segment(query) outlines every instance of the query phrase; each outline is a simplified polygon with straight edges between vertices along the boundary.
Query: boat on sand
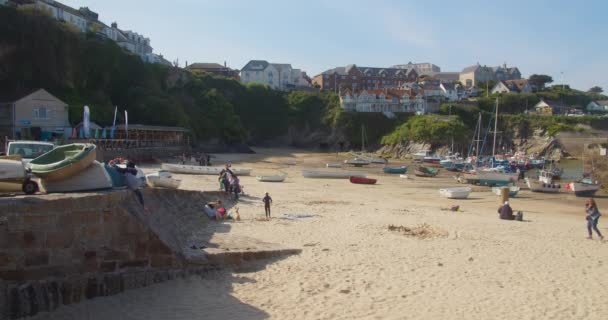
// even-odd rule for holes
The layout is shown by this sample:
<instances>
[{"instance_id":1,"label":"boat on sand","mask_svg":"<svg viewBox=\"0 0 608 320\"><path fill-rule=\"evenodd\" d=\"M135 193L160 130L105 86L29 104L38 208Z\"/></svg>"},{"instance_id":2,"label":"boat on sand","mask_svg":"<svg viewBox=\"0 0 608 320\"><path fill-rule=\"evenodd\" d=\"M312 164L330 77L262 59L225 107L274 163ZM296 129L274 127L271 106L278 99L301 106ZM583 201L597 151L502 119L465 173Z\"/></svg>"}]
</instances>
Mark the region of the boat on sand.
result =
<instances>
[{"instance_id":1,"label":"boat on sand","mask_svg":"<svg viewBox=\"0 0 608 320\"><path fill-rule=\"evenodd\" d=\"M583 197L586 196L592 196L600 189L601 185L597 183L594 183L590 178L586 178L575 182L572 182L565 187L572 191L577 196Z\"/></svg>"},{"instance_id":2,"label":"boat on sand","mask_svg":"<svg viewBox=\"0 0 608 320\"><path fill-rule=\"evenodd\" d=\"M161 169L174 173L187 174L212 175L219 175L224 168L224 167L201 166L189 165L162 163L161 165ZM235 174L238 175L244 175L246 176L251 174L251 168L235 168L233 167L229 169Z\"/></svg>"},{"instance_id":3,"label":"boat on sand","mask_svg":"<svg viewBox=\"0 0 608 320\"><path fill-rule=\"evenodd\" d=\"M91 165L96 157L96 147L94 144L82 143L76 143L58 147L30 161L28 165L36 176L48 181L54 181L66 179L79 173Z\"/></svg>"},{"instance_id":4,"label":"boat on sand","mask_svg":"<svg viewBox=\"0 0 608 320\"><path fill-rule=\"evenodd\" d=\"M146 175L146 179L147 183L150 187L158 187L172 189L178 189L181 183L181 180L173 178L171 173L165 170L162 170Z\"/></svg>"},{"instance_id":5,"label":"boat on sand","mask_svg":"<svg viewBox=\"0 0 608 320\"><path fill-rule=\"evenodd\" d=\"M326 166L328 168L342 168L342 164L338 163L327 163Z\"/></svg>"},{"instance_id":6,"label":"boat on sand","mask_svg":"<svg viewBox=\"0 0 608 320\"><path fill-rule=\"evenodd\" d=\"M315 178L338 179L348 179L351 177L366 177L366 173L347 171L332 171L310 170L302 170L303 177L308 178Z\"/></svg>"},{"instance_id":7,"label":"boat on sand","mask_svg":"<svg viewBox=\"0 0 608 320\"><path fill-rule=\"evenodd\" d=\"M438 174L439 170L440 169L435 169L429 168L422 166L417 166L414 172L416 176L421 177L434 177Z\"/></svg>"},{"instance_id":8,"label":"boat on sand","mask_svg":"<svg viewBox=\"0 0 608 320\"><path fill-rule=\"evenodd\" d=\"M258 176L255 178L259 181L264 182L282 182L286 179L287 175L288 174L278 174L276 175L272 175Z\"/></svg>"},{"instance_id":9,"label":"boat on sand","mask_svg":"<svg viewBox=\"0 0 608 320\"><path fill-rule=\"evenodd\" d=\"M377 180L375 179L368 178L358 177L351 176L349 179L350 182L354 184L366 184L370 185L372 184L376 184Z\"/></svg>"},{"instance_id":10,"label":"boat on sand","mask_svg":"<svg viewBox=\"0 0 608 320\"><path fill-rule=\"evenodd\" d=\"M509 188L509 197L515 197L518 193L520 191L520 187L516 186L506 186L504 187L492 187L492 192L498 196L502 195L501 194L501 189L504 188Z\"/></svg>"},{"instance_id":11,"label":"boat on sand","mask_svg":"<svg viewBox=\"0 0 608 320\"><path fill-rule=\"evenodd\" d=\"M392 168L388 168L390 167L383 168L383 172L389 174L403 174L407 172L408 166L400 166L402 167Z\"/></svg>"},{"instance_id":12,"label":"boat on sand","mask_svg":"<svg viewBox=\"0 0 608 320\"><path fill-rule=\"evenodd\" d=\"M463 199L467 198L472 191L473 190L469 187L454 187L450 188L444 188L439 190L440 195L443 197L450 199Z\"/></svg>"}]
</instances>

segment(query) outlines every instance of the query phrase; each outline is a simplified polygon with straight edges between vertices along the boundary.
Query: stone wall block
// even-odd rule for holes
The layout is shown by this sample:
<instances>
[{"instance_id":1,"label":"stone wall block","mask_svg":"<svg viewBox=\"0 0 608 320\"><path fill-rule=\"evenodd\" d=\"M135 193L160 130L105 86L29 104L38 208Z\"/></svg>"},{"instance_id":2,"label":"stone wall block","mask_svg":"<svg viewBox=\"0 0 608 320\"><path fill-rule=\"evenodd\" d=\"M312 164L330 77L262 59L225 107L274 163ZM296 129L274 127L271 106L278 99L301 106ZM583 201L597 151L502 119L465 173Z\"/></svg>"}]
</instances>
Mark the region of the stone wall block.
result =
<instances>
[{"instance_id":1,"label":"stone wall block","mask_svg":"<svg viewBox=\"0 0 608 320\"><path fill-rule=\"evenodd\" d=\"M48 230L52 230L56 228L56 215L52 214L26 214L22 216L23 223L29 230L44 231Z\"/></svg>"},{"instance_id":2,"label":"stone wall block","mask_svg":"<svg viewBox=\"0 0 608 320\"><path fill-rule=\"evenodd\" d=\"M54 231L50 231L46 233L46 238L45 247L51 249L69 248L73 244L75 236L75 233L70 230L64 230Z\"/></svg>"}]
</instances>

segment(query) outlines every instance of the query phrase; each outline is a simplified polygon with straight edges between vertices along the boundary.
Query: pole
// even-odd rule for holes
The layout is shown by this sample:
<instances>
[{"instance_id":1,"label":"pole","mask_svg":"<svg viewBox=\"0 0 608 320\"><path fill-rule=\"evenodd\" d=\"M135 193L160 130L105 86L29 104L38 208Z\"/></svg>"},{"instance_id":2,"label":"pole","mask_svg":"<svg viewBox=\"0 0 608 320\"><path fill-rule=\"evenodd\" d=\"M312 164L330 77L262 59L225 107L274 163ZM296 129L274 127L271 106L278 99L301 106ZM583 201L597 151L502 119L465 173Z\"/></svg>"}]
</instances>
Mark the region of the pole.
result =
<instances>
[{"instance_id":1,"label":"pole","mask_svg":"<svg viewBox=\"0 0 608 320\"><path fill-rule=\"evenodd\" d=\"M494 129L493 146L493 150L492 155L494 158L495 154L496 140L497 129L498 111L498 97L496 100L496 107L495 124Z\"/></svg>"},{"instance_id":2,"label":"pole","mask_svg":"<svg viewBox=\"0 0 608 320\"><path fill-rule=\"evenodd\" d=\"M478 125L478 129L476 143L476 164L479 160L479 148L480 134L482 129L481 126L481 120L482 116L480 111L479 116Z\"/></svg>"}]
</instances>

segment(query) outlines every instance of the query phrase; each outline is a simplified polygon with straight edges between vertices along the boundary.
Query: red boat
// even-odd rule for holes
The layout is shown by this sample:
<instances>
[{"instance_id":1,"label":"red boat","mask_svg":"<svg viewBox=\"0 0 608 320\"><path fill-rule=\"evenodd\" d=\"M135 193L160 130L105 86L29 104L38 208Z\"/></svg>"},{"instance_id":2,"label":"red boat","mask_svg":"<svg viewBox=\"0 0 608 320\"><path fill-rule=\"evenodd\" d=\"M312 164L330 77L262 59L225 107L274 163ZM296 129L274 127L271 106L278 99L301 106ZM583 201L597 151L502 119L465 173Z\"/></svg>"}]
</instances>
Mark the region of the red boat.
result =
<instances>
[{"instance_id":1,"label":"red boat","mask_svg":"<svg viewBox=\"0 0 608 320\"><path fill-rule=\"evenodd\" d=\"M376 184L377 180L368 178L358 177L351 176L349 179L351 183L356 184Z\"/></svg>"}]
</instances>

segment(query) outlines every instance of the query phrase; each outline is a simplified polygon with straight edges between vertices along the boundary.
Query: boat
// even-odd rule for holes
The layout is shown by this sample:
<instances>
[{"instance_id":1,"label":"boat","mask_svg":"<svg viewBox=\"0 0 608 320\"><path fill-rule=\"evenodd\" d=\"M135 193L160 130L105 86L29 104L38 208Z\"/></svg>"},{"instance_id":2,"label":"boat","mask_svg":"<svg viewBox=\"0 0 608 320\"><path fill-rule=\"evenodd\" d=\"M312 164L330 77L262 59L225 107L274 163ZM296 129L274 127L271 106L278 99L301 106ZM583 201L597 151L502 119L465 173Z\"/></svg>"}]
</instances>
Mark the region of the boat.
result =
<instances>
[{"instance_id":1,"label":"boat","mask_svg":"<svg viewBox=\"0 0 608 320\"><path fill-rule=\"evenodd\" d=\"M370 161L366 160L356 157L357 158L345 160L344 163L348 165L351 165L356 167L360 167L366 165L370 165L371 163Z\"/></svg>"},{"instance_id":2,"label":"boat","mask_svg":"<svg viewBox=\"0 0 608 320\"><path fill-rule=\"evenodd\" d=\"M434 177L438 174L439 170L440 169L435 169L429 168L422 166L417 166L414 172L416 176L421 177Z\"/></svg>"},{"instance_id":3,"label":"boat","mask_svg":"<svg viewBox=\"0 0 608 320\"><path fill-rule=\"evenodd\" d=\"M287 175L288 174L278 174L276 175L257 176L256 178L257 180L263 182L282 182L286 179Z\"/></svg>"},{"instance_id":4,"label":"boat","mask_svg":"<svg viewBox=\"0 0 608 320\"><path fill-rule=\"evenodd\" d=\"M62 180L53 180L41 179L41 188L44 192L49 193L77 192L110 189L113 187L112 179L105 169L104 164L94 161L90 166L74 175Z\"/></svg>"},{"instance_id":5,"label":"boat","mask_svg":"<svg viewBox=\"0 0 608 320\"><path fill-rule=\"evenodd\" d=\"M451 188L444 188L439 190L440 196L450 199L466 199L472 191L472 189L468 187L453 187Z\"/></svg>"},{"instance_id":6,"label":"boat","mask_svg":"<svg viewBox=\"0 0 608 320\"><path fill-rule=\"evenodd\" d=\"M422 161L424 157L426 157L431 155L431 151L429 150L420 150L412 154L412 159L415 160Z\"/></svg>"},{"instance_id":7,"label":"boat","mask_svg":"<svg viewBox=\"0 0 608 320\"><path fill-rule=\"evenodd\" d=\"M342 164L338 163L327 163L326 166L328 168L342 168Z\"/></svg>"},{"instance_id":8,"label":"boat","mask_svg":"<svg viewBox=\"0 0 608 320\"><path fill-rule=\"evenodd\" d=\"M561 186L552 182L551 175L548 171L540 171L540 175L537 180L532 179L528 178L524 178L529 189L534 192L555 193L560 192Z\"/></svg>"},{"instance_id":9,"label":"boat","mask_svg":"<svg viewBox=\"0 0 608 320\"><path fill-rule=\"evenodd\" d=\"M593 180L589 178L585 178L578 181L569 183L566 188L572 191L577 196L583 197L584 196L593 196L601 187L600 183L593 182Z\"/></svg>"},{"instance_id":10,"label":"boat","mask_svg":"<svg viewBox=\"0 0 608 320\"><path fill-rule=\"evenodd\" d=\"M488 168L486 169L480 169L476 170L477 175L479 182L479 184L483 185L496 186L502 186L511 184L517 181L519 176L518 172L509 172L502 168Z\"/></svg>"},{"instance_id":11,"label":"boat","mask_svg":"<svg viewBox=\"0 0 608 320\"><path fill-rule=\"evenodd\" d=\"M224 168L224 167L201 166L189 165L162 163L161 165L161 169L174 173L187 174L210 175L219 175ZM242 175L246 176L251 174L251 168L229 168L235 175L242 176Z\"/></svg>"},{"instance_id":12,"label":"boat","mask_svg":"<svg viewBox=\"0 0 608 320\"><path fill-rule=\"evenodd\" d=\"M389 161L385 158L379 157L374 157L370 155L367 155L362 152L359 153L355 152L350 152L356 157L365 160L369 161L370 163L377 164L387 164L388 162Z\"/></svg>"},{"instance_id":13,"label":"boat","mask_svg":"<svg viewBox=\"0 0 608 320\"><path fill-rule=\"evenodd\" d=\"M422 162L425 163L437 165L439 165L441 160L442 160L441 157L440 157L436 155L430 155L422 158Z\"/></svg>"},{"instance_id":14,"label":"boat","mask_svg":"<svg viewBox=\"0 0 608 320\"><path fill-rule=\"evenodd\" d=\"M383 172L389 174L403 174L407 172L408 166L400 166L402 167L392 168L387 167L383 168Z\"/></svg>"},{"instance_id":15,"label":"boat","mask_svg":"<svg viewBox=\"0 0 608 320\"><path fill-rule=\"evenodd\" d=\"M411 179L411 176L404 174L400 174L399 177L403 179Z\"/></svg>"},{"instance_id":16,"label":"boat","mask_svg":"<svg viewBox=\"0 0 608 320\"><path fill-rule=\"evenodd\" d=\"M162 170L146 175L146 179L147 183L150 187L158 187L172 189L178 189L181 183L181 180L173 178L171 173L165 170Z\"/></svg>"},{"instance_id":17,"label":"boat","mask_svg":"<svg viewBox=\"0 0 608 320\"><path fill-rule=\"evenodd\" d=\"M376 184L377 180L375 179L360 177L351 176L350 178L349 176L349 181L354 184Z\"/></svg>"},{"instance_id":18,"label":"boat","mask_svg":"<svg viewBox=\"0 0 608 320\"><path fill-rule=\"evenodd\" d=\"M331 171L309 170L302 170L303 177L308 178L315 178L338 179L348 179L351 177L366 177L365 173L358 172L340 171Z\"/></svg>"},{"instance_id":19,"label":"boat","mask_svg":"<svg viewBox=\"0 0 608 320\"><path fill-rule=\"evenodd\" d=\"M560 180L563 173L563 170L564 169L555 167L555 168L550 169L549 171L551 174L553 180Z\"/></svg>"},{"instance_id":20,"label":"boat","mask_svg":"<svg viewBox=\"0 0 608 320\"><path fill-rule=\"evenodd\" d=\"M449 171L458 171L462 170L465 166L464 160L456 154L451 154L453 155L448 155L445 159L441 160L440 160L439 164L444 168Z\"/></svg>"},{"instance_id":21,"label":"boat","mask_svg":"<svg viewBox=\"0 0 608 320\"><path fill-rule=\"evenodd\" d=\"M91 165L96 158L96 147L94 144L82 143L76 143L57 147L50 151L30 161L28 165L32 172L37 176L47 181L54 181L66 179L79 173Z\"/></svg>"},{"instance_id":22,"label":"boat","mask_svg":"<svg viewBox=\"0 0 608 320\"><path fill-rule=\"evenodd\" d=\"M515 197L518 193L520 191L520 187L516 186L506 186L504 187L492 187L492 189L491 189L493 193L499 196L501 195L501 189L504 188L508 187L509 189L509 197Z\"/></svg>"},{"instance_id":23,"label":"boat","mask_svg":"<svg viewBox=\"0 0 608 320\"><path fill-rule=\"evenodd\" d=\"M0 159L0 192L17 192L22 191L27 194L34 194L38 189L38 184L30 179L30 175L26 170L21 160Z\"/></svg>"}]
</instances>

